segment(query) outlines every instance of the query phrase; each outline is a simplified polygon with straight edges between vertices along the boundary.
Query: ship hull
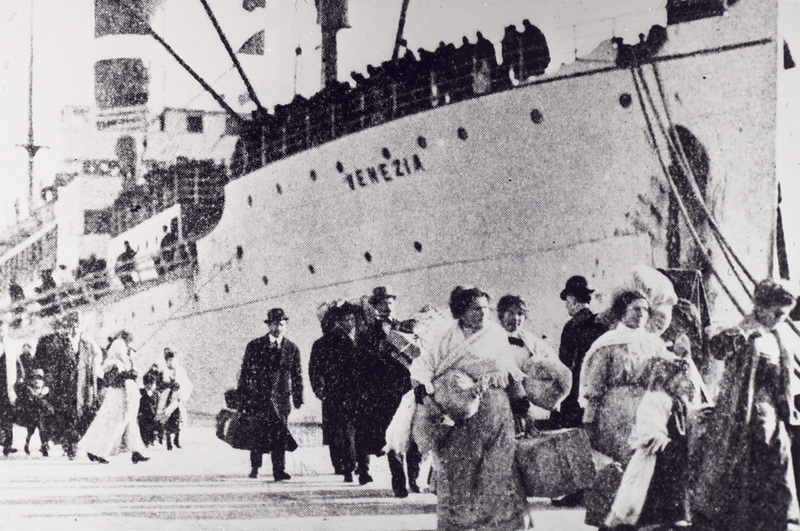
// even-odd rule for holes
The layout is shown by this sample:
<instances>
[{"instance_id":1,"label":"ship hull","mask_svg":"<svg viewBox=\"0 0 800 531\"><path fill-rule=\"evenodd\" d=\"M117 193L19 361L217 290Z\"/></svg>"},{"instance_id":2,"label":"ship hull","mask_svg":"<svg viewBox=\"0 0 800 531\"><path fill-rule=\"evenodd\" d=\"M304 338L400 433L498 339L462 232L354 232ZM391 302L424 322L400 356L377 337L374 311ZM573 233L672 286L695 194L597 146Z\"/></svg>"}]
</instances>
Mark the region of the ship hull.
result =
<instances>
[{"instance_id":1,"label":"ship hull","mask_svg":"<svg viewBox=\"0 0 800 531\"><path fill-rule=\"evenodd\" d=\"M577 63L535 83L449 105L374 127L282 160L228 183L225 192L225 211L215 230L197 243L199 270L193 277L158 284L88 309L91 330L101 338L121 327L133 331L141 368L155 360L166 345L180 352L196 390L189 409L212 415L223 405L223 392L235 384L246 342L267 332L263 321L269 308L282 306L290 317L288 336L299 344L306 367L311 344L321 334L316 309L327 300L360 298L378 285L391 284L398 293L397 314L403 319L428 304L445 309L450 290L457 285L478 285L495 298L511 292L528 300L531 327L555 346L568 316L558 295L569 275L583 274L597 290L596 310L605 306L612 289L635 263L666 267L669 189L659 157L648 130L659 128L644 117L631 70L618 68L600 48L597 62ZM652 96L659 100L662 93L673 124L681 124L697 138L710 158L707 200L731 244L754 275L764 276L771 272L777 191L775 172L776 52L774 7L745 2L728 16L668 28L670 39L657 58L642 68ZM737 315L714 281L709 284L714 321L731 322ZM317 421L320 407L306 387L307 405L293 416L292 421ZM712 259L725 277L728 268L712 247Z\"/></svg>"}]
</instances>

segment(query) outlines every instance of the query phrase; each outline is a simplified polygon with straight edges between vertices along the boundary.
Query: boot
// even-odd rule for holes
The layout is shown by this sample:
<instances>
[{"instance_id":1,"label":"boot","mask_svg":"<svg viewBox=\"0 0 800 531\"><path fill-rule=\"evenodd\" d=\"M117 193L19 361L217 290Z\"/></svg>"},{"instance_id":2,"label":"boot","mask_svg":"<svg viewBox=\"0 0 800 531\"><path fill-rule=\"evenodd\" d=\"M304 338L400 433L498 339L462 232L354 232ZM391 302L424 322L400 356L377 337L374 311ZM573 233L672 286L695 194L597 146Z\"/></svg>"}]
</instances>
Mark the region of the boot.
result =
<instances>
[{"instance_id":1,"label":"boot","mask_svg":"<svg viewBox=\"0 0 800 531\"><path fill-rule=\"evenodd\" d=\"M258 476L258 468L253 467L252 469L251 467L251 471L248 477L251 478L257 478Z\"/></svg>"},{"instance_id":2,"label":"boot","mask_svg":"<svg viewBox=\"0 0 800 531\"><path fill-rule=\"evenodd\" d=\"M181 447L179 440L180 433L176 431L174 439L174 447L180 449Z\"/></svg>"},{"instance_id":3,"label":"boot","mask_svg":"<svg viewBox=\"0 0 800 531\"><path fill-rule=\"evenodd\" d=\"M135 451L135 452L132 453L131 460L133 464L137 464L140 462L144 462L149 460L151 458L143 456L141 453Z\"/></svg>"},{"instance_id":4,"label":"boot","mask_svg":"<svg viewBox=\"0 0 800 531\"><path fill-rule=\"evenodd\" d=\"M173 449L172 440L171 434L167 433L166 436L166 446L168 451L170 451Z\"/></svg>"}]
</instances>

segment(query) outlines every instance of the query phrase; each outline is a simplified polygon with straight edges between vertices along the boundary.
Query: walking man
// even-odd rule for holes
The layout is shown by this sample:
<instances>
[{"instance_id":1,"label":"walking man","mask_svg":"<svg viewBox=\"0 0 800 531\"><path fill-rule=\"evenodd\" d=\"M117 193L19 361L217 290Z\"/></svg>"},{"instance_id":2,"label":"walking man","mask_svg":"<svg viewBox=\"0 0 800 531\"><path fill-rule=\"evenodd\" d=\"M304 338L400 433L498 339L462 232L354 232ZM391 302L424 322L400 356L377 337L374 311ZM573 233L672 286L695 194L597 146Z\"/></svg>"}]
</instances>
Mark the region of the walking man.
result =
<instances>
[{"instance_id":1,"label":"walking man","mask_svg":"<svg viewBox=\"0 0 800 531\"><path fill-rule=\"evenodd\" d=\"M358 411L356 447L359 481L362 485L372 481L369 471L369 455L382 455L385 444L385 432L398 408L404 394L412 389L409 368L412 359L392 342L390 335L402 325L394 317L394 305L397 295L390 286L379 286L374 289L368 303L375 309L375 320L361 335L357 342L361 350L360 376L359 380L360 396ZM402 498L407 497L410 492L419 492L417 482L421 457L416 444L412 442L405 459L408 472L408 488L404 468L403 457L391 450L387 455L392 478L392 486L395 496Z\"/></svg>"},{"instance_id":2,"label":"walking man","mask_svg":"<svg viewBox=\"0 0 800 531\"><path fill-rule=\"evenodd\" d=\"M297 445L291 445L292 440L287 425L292 403L298 409L303 403L303 387L299 347L285 337L288 317L282 308L272 308L267 315L268 334L253 340L247 345L242 364L238 387L242 414L250 419L253 427L253 441L250 449L251 471L249 477L256 478L261 467L264 453L271 453L274 481L288 480L292 477L285 471L285 453L287 449L293 450Z\"/></svg>"}]
</instances>

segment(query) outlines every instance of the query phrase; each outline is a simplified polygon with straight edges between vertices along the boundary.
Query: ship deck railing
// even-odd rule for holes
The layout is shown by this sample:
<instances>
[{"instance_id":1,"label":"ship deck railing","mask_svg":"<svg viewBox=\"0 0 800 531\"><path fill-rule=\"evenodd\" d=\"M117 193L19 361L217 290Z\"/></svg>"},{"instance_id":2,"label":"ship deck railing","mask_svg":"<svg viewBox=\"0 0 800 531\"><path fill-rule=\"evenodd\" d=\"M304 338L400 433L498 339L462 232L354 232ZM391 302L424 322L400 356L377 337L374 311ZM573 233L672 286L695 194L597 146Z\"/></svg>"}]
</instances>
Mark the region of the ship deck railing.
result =
<instances>
[{"instance_id":1,"label":"ship deck railing","mask_svg":"<svg viewBox=\"0 0 800 531\"><path fill-rule=\"evenodd\" d=\"M5 309L5 313L10 316L11 327L17 328L25 326L25 320L56 318L62 314L92 305L102 300L106 302L127 297L137 292L149 289L160 284L182 278L189 278L196 274L197 268L196 248L193 241L180 240L173 245L162 248L154 252L136 257L130 262L118 259L114 266L87 273L74 281L38 291L35 295L11 302Z\"/></svg>"},{"instance_id":2,"label":"ship deck railing","mask_svg":"<svg viewBox=\"0 0 800 531\"><path fill-rule=\"evenodd\" d=\"M307 99L299 95L287 105L277 106L274 114L256 115L257 131L249 135L237 148L231 161L231 178L235 179L276 161L351 134L400 118L491 93L496 93L534 82L543 75L550 61L548 46L543 34L534 25L501 42L503 62L498 65L493 43L481 38L477 43L466 42L459 47L443 46L432 52L421 50L418 58L409 52L407 56L371 69L370 78L354 73L355 87L345 83L335 83ZM668 0L667 5L667 23L674 24L721 15L733 0Z\"/></svg>"}]
</instances>

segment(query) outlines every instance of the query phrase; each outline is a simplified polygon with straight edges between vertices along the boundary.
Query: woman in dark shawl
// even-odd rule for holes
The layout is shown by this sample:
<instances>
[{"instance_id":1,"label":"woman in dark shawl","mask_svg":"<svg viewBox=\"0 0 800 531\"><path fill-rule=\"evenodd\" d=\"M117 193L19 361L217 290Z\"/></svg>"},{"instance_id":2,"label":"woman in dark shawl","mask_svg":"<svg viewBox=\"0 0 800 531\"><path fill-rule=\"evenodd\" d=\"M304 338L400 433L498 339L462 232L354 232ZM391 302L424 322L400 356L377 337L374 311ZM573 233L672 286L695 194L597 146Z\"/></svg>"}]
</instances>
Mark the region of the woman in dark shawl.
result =
<instances>
[{"instance_id":1,"label":"woman in dark shawl","mask_svg":"<svg viewBox=\"0 0 800 531\"><path fill-rule=\"evenodd\" d=\"M694 491L695 524L704 529L778 530L799 529L800 519L790 451L790 444L785 425L788 415L790 355L783 346L777 332L779 327L795 304L795 296L783 286L771 280L764 280L757 285L754 295L754 309L738 326L724 331L712 339L710 349L713 356L726 362L719 393L703 447L714 449L705 454Z\"/></svg>"}]
</instances>

